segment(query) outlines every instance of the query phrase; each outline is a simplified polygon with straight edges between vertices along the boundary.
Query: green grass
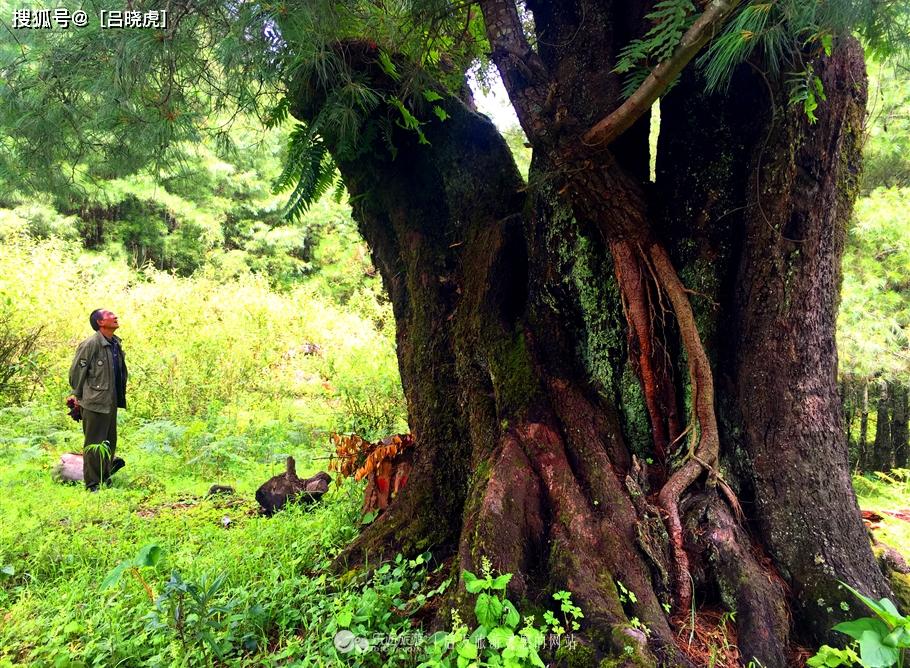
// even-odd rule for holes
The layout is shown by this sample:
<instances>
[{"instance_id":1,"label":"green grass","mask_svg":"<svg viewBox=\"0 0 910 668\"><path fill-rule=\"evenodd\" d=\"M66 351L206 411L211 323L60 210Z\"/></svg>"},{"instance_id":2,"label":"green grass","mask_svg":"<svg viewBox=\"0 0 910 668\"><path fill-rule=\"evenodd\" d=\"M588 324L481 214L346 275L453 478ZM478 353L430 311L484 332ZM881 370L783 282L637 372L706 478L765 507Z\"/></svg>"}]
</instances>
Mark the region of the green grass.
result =
<instances>
[{"instance_id":1,"label":"green grass","mask_svg":"<svg viewBox=\"0 0 910 668\"><path fill-rule=\"evenodd\" d=\"M883 518L875 534L877 539L903 553L906 559L910 560L910 522L889 515L887 511L903 511L910 514L910 470L897 469L887 474L878 472L854 477L854 485L860 507L864 510L870 510L881 514Z\"/></svg>"},{"instance_id":2,"label":"green grass","mask_svg":"<svg viewBox=\"0 0 910 668\"><path fill-rule=\"evenodd\" d=\"M356 263L342 276L344 263L333 265L331 281L348 286L338 296L324 290L323 277L279 291L258 276L182 278L148 268L138 273L117 257L85 252L67 240L12 236L0 246L0 308L7 333L34 339L35 349L28 358L0 360L18 368L21 378L16 390L0 396L0 665L67 666L338 665L340 658L332 643L339 611L375 604L357 617L361 627L389 633L410 623L388 612L393 590L409 591L426 566L401 566L382 582L345 581L328 573L327 564L359 531L362 486L349 482L312 508L289 508L271 519L260 516L253 492L262 482L283 470L285 456L294 455L300 476L328 469L329 433L356 429L369 438L406 428L389 308ZM51 470L62 452L81 450L81 429L65 415L66 375L76 342L89 334L87 314L100 305L118 312L130 373L128 409L120 413L118 454L128 461L111 488L93 494L51 481ZM112 569L150 543L160 546L164 558L141 574L152 593L130 572L116 586L102 591L101 582ZM203 607L186 606L179 618L168 616L172 603L191 600L190 589L221 582ZM204 495L212 483L234 486L236 496L207 499ZM315 354L302 353L304 343L319 346Z\"/></svg>"},{"instance_id":3,"label":"green grass","mask_svg":"<svg viewBox=\"0 0 910 668\"><path fill-rule=\"evenodd\" d=\"M128 429L121 449L128 462L112 488L90 495L80 486L52 483L49 469L59 449L47 445L52 438L60 445L73 441L59 425L45 423L46 443L24 446L12 457L8 446L0 470L0 564L7 572L0 584L0 663L38 665L194 665L206 656L199 645L185 651L172 634L149 631L147 618L154 606L136 578L124 578L122 586L103 592L98 587L108 571L148 542L163 548L164 560L145 577L157 595L174 569L191 582L224 573L227 579L219 601L232 601L241 614L230 637L236 663L262 666L266 656L286 651L296 657L307 609L324 605L325 590L313 586L329 558L356 533L361 490L352 484L331 493L325 501L312 509L291 508L272 520L259 516L253 496L256 487L281 467L264 464L224 469L218 476L206 477L193 468L182 472L178 454L144 454L136 445L137 430ZM300 473L321 469L320 451L296 451ZM235 485L237 496L203 498L211 482Z\"/></svg>"}]
</instances>

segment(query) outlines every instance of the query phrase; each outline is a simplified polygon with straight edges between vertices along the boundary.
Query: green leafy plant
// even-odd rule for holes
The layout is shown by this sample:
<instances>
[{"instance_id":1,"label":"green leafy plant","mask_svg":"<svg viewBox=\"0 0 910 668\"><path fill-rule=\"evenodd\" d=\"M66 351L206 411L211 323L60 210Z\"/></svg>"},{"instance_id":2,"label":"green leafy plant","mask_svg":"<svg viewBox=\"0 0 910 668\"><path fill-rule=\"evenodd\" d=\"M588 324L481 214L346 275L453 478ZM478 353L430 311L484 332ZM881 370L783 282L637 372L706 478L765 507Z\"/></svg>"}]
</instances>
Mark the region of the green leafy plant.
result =
<instances>
[{"instance_id":1,"label":"green leafy plant","mask_svg":"<svg viewBox=\"0 0 910 668\"><path fill-rule=\"evenodd\" d=\"M905 649L910 648L910 618L902 616L892 601L886 598L875 601L842 582L841 584L858 598L876 616L860 618L838 624L832 628L854 639L850 646L842 650L824 646L809 661L809 666L845 666L854 665L857 660L856 653L857 647L859 651L858 661L864 668L887 668L891 666L903 668Z\"/></svg>"},{"instance_id":2,"label":"green leafy plant","mask_svg":"<svg viewBox=\"0 0 910 668\"><path fill-rule=\"evenodd\" d=\"M200 648L204 654L208 650L220 659L232 650L236 639L234 632L247 615L237 611L237 602L230 599L224 600L223 590L227 577L226 572L213 577L203 576L198 583L185 581L178 571L174 571L155 602L155 610L148 615L148 628L153 631L169 630L178 638L185 654L189 654L192 649Z\"/></svg>"},{"instance_id":3,"label":"green leafy plant","mask_svg":"<svg viewBox=\"0 0 910 668\"><path fill-rule=\"evenodd\" d=\"M643 38L633 40L620 51L618 62L613 71L626 74L623 90L623 96L628 97L639 87L653 67L660 62L670 57L679 44L681 37L692 24L695 14L695 7L691 0L659 0L645 18L653 25Z\"/></svg>"},{"instance_id":4,"label":"green leafy plant","mask_svg":"<svg viewBox=\"0 0 910 668\"><path fill-rule=\"evenodd\" d=\"M156 566L162 557L162 549L156 544L152 543L142 547L135 556L122 561L106 575L100 586L101 590L109 589L119 583L124 573L128 572L135 577L143 587L151 601L155 599L154 593L150 585L139 570L145 568L152 568Z\"/></svg>"},{"instance_id":5,"label":"green leafy plant","mask_svg":"<svg viewBox=\"0 0 910 668\"><path fill-rule=\"evenodd\" d=\"M433 556L427 551L410 560L399 553L393 561L384 563L360 586L347 587L332 597L329 622L324 625L324 637L332 638L335 650L330 650L336 659L342 659L346 665L375 666L413 665L415 639L423 639L420 630L414 630L409 618L419 611L429 600L444 593L451 583L450 578L436 584L429 576Z\"/></svg>"},{"instance_id":6,"label":"green leafy plant","mask_svg":"<svg viewBox=\"0 0 910 668\"><path fill-rule=\"evenodd\" d=\"M817 120L815 112L821 101L827 100L822 81L810 65L805 70L792 75L788 81L790 92L789 105L801 105L810 124L814 124Z\"/></svg>"},{"instance_id":7,"label":"green leafy plant","mask_svg":"<svg viewBox=\"0 0 910 668\"><path fill-rule=\"evenodd\" d=\"M561 591L554 594L554 599L560 602L562 622L549 610L544 615L544 625L536 627L533 615L522 618L515 606L504 594L512 575L507 573L494 576L490 561L484 557L481 561L481 576L464 570L463 575L466 592L477 595L474 610L478 625L471 633L457 611L452 611L453 628L450 632L437 634L427 650L427 657L417 668L469 668L473 666L501 666L505 668L520 668L526 666L545 667L538 652L549 630L554 636L557 643L565 634L567 628L578 631L579 625L577 620L583 617L582 611L572 603L569 592Z\"/></svg>"},{"instance_id":8,"label":"green leafy plant","mask_svg":"<svg viewBox=\"0 0 910 668\"><path fill-rule=\"evenodd\" d=\"M833 668L840 666L853 666L860 662L860 657L851 646L841 649L835 648L828 645L823 645L814 656L807 660L807 666L814 668L820 667Z\"/></svg>"}]
</instances>

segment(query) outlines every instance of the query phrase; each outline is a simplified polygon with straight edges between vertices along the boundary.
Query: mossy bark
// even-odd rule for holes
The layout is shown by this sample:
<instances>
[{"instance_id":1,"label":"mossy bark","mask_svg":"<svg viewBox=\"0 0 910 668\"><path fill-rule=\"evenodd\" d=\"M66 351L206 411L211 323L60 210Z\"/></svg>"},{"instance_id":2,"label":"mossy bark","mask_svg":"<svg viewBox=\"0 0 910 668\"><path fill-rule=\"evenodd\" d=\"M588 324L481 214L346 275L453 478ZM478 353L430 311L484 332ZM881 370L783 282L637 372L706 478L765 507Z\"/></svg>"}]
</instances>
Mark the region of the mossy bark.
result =
<instances>
[{"instance_id":1,"label":"mossy bark","mask_svg":"<svg viewBox=\"0 0 910 668\"><path fill-rule=\"evenodd\" d=\"M792 589L797 630L809 638L834 637L830 628L842 618L841 603L854 603L838 581L843 581L876 597L885 595L889 588L869 556L868 537L858 517L858 508L850 477L840 402L836 385L837 355L834 336L841 277L841 260L846 229L858 185L866 91L862 49L854 39L841 38L831 57L818 59L816 67L827 94L826 107L814 125L796 108L783 109L770 121L766 140L754 157L743 250L736 282L734 329L738 344L733 370L744 429L744 447L751 463L757 525L774 562Z\"/></svg>"},{"instance_id":2,"label":"mossy bark","mask_svg":"<svg viewBox=\"0 0 910 668\"><path fill-rule=\"evenodd\" d=\"M748 516L755 546L765 552L793 593L793 627L801 638L823 639L839 615L840 603L849 598L836 581L844 580L863 590L881 592L887 589L870 556L849 477L846 439L836 383L836 351L833 340L844 234L855 194L865 93L862 53L855 42L843 38L832 56L816 63L828 96L817 124L810 124L799 109L787 108L783 88L746 67L735 75L724 98L691 94L703 85L690 73L661 104L662 126L657 185L672 196L666 201L663 233L673 239L674 256L692 288L702 331L706 331L717 381L722 447L722 474L734 488Z\"/></svg>"}]
</instances>

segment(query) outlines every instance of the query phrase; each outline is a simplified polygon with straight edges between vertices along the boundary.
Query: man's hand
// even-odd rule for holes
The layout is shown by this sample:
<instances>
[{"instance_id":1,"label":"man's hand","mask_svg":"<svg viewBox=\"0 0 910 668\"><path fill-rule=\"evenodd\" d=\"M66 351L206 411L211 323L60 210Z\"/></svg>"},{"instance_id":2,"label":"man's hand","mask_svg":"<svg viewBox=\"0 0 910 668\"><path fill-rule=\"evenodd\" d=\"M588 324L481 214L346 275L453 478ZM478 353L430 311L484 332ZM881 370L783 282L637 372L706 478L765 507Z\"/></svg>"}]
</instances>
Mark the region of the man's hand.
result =
<instances>
[{"instance_id":1,"label":"man's hand","mask_svg":"<svg viewBox=\"0 0 910 668\"><path fill-rule=\"evenodd\" d=\"M82 420L82 410L78 399L73 395L72 395L66 399L66 404L69 409L68 414L73 420L78 421Z\"/></svg>"}]
</instances>

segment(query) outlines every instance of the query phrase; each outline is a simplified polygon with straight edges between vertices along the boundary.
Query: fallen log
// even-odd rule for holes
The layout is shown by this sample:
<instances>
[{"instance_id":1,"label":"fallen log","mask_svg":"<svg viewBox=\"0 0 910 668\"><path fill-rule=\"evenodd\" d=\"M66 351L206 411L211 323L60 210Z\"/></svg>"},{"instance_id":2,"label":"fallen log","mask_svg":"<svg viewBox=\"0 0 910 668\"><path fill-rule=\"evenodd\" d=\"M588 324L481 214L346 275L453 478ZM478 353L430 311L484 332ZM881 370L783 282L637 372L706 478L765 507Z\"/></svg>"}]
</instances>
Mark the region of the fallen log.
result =
<instances>
[{"instance_id":1,"label":"fallen log","mask_svg":"<svg viewBox=\"0 0 910 668\"><path fill-rule=\"evenodd\" d=\"M294 457L288 457L286 461L286 471L271 478L257 489L255 497L266 515L271 515L284 507L287 503L311 503L317 501L327 492L331 478L326 472L320 472L308 479L300 479L296 474Z\"/></svg>"}]
</instances>

